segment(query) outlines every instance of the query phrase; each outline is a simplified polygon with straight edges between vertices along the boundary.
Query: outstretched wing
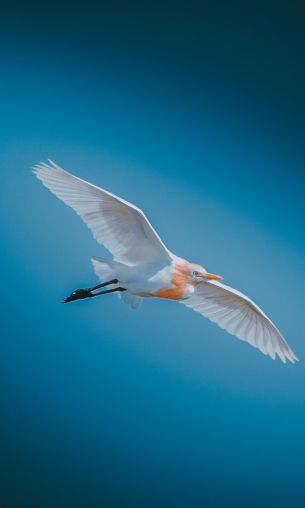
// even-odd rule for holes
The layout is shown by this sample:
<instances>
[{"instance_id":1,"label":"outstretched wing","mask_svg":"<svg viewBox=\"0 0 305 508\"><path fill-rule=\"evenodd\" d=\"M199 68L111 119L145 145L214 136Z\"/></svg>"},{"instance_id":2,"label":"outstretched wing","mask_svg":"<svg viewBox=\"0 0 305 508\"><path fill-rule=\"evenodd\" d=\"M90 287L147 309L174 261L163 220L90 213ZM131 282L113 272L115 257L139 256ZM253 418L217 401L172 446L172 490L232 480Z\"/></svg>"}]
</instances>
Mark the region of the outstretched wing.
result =
<instances>
[{"instance_id":1,"label":"outstretched wing","mask_svg":"<svg viewBox=\"0 0 305 508\"><path fill-rule=\"evenodd\" d=\"M238 291L217 281L210 281L198 285L193 296L180 302L200 313L233 335L257 348L263 353L274 359L277 354L285 364L286 358L293 363L298 360L278 330L272 322L257 305L246 296Z\"/></svg>"},{"instance_id":2,"label":"outstretched wing","mask_svg":"<svg viewBox=\"0 0 305 508\"><path fill-rule=\"evenodd\" d=\"M41 163L33 168L35 174L47 188L66 204L73 208L91 230L95 239L112 253L115 260L129 265L157 260L167 262L171 261L171 254L149 222L145 215L139 208L120 198L65 171L49 159L49 164Z\"/></svg>"}]
</instances>

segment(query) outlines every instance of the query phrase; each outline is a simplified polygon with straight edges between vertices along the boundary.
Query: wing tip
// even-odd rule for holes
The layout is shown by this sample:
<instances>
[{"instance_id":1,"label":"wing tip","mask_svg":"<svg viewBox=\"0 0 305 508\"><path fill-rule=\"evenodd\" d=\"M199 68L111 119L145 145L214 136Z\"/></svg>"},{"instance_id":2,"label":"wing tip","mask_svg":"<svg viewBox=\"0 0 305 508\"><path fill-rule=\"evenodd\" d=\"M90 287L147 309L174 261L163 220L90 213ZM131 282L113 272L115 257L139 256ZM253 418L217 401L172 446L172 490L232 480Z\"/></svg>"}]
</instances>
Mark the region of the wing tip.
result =
<instances>
[{"instance_id":1,"label":"wing tip","mask_svg":"<svg viewBox=\"0 0 305 508\"><path fill-rule=\"evenodd\" d=\"M60 171L65 172L65 170L64 170L53 161L51 159L47 159L48 163L41 161L38 163L32 166L32 172L37 176L40 174L46 174L47 172L56 171Z\"/></svg>"},{"instance_id":2,"label":"wing tip","mask_svg":"<svg viewBox=\"0 0 305 508\"><path fill-rule=\"evenodd\" d=\"M300 361L299 359L289 347L275 351L275 358L272 359L275 359L277 354L278 358L279 357L282 362L286 364L287 363L287 359L290 363L294 364Z\"/></svg>"},{"instance_id":3,"label":"wing tip","mask_svg":"<svg viewBox=\"0 0 305 508\"><path fill-rule=\"evenodd\" d=\"M66 171L49 158L47 163L41 161L33 166L32 167L32 172L41 182L47 188L56 195L58 194L53 190L53 185L55 181L59 180L68 180L66 179L72 176Z\"/></svg>"},{"instance_id":4,"label":"wing tip","mask_svg":"<svg viewBox=\"0 0 305 508\"><path fill-rule=\"evenodd\" d=\"M289 350L289 353L286 354L286 358L293 364L298 362L300 361L298 357L294 354L292 350Z\"/></svg>"},{"instance_id":5,"label":"wing tip","mask_svg":"<svg viewBox=\"0 0 305 508\"><path fill-rule=\"evenodd\" d=\"M285 365L287 363L287 359L290 363L294 364L300 361L299 359L285 341L281 349L279 345L276 350L270 350L266 349L260 345L254 343L250 343L244 336L238 333L230 331L219 323L217 323L219 327L227 331L231 335L236 337L242 341L246 341L251 345L259 350L259 351L273 360L277 360L277 356Z\"/></svg>"}]
</instances>

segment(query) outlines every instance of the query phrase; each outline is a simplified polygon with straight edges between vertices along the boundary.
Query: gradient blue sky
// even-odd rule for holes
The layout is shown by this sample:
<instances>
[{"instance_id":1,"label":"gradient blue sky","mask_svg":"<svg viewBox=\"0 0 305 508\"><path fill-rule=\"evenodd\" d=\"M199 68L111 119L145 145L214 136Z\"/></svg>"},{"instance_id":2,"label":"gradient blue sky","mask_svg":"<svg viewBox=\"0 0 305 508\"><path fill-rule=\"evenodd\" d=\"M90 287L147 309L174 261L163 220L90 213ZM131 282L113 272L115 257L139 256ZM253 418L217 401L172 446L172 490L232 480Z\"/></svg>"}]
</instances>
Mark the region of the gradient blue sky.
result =
<instances>
[{"instance_id":1,"label":"gradient blue sky","mask_svg":"<svg viewBox=\"0 0 305 508\"><path fill-rule=\"evenodd\" d=\"M2 507L146 507L305 506L305 350L304 301L305 243L304 232L305 192L304 6L302 2L215 2L156 4L152 7L122 4L110 6L27 5L3 12L1 31L1 124L0 128L1 204L2 331L0 345L1 433L1 487ZM109 189L142 207L171 251L224 276L226 282L250 295L275 321L301 361L295 366L272 361L196 314L172 302L148 301L135 313L113 296L64 306L60 302L73 289L95 283L89 257L106 254L76 215L43 188L30 172L31 165L48 157L85 179Z\"/></svg>"}]
</instances>

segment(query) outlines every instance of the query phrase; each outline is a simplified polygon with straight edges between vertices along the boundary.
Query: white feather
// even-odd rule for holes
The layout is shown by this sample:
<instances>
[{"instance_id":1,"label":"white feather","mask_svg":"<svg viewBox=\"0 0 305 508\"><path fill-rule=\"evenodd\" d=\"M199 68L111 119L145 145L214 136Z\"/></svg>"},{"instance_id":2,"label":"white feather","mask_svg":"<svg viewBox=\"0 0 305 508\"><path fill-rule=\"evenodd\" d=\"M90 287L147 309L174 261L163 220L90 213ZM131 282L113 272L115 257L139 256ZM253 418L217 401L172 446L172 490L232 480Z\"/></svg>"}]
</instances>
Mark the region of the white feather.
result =
<instances>
[{"instance_id":1,"label":"white feather","mask_svg":"<svg viewBox=\"0 0 305 508\"><path fill-rule=\"evenodd\" d=\"M115 260L131 266L140 263L152 261L164 261L164 265L173 259L170 252L165 246L156 232L153 228L144 214L139 208L107 191L89 183L67 172L50 160L48 164L41 163L33 168L35 174L47 188L66 204L73 208L91 230L96 241L105 246L112 254Z\"/></svg>"},{"instance_id":2,"label":"white feather","mask_svg":"<svg viewBox=\"0 0 305 508\"><path fill-rule=\"evenodd\" d=\"M255 303L242 293L217 281L210 281L199 284L193 296L180 302L200 313L226 330L230 333L235 335L240 339L246 341L264 353L269 355L273 360L277 354L281 360L285 363L287 358L292 363L298 360L279 331L272 322L266 315Z\"/></svg>"}]
</instances>

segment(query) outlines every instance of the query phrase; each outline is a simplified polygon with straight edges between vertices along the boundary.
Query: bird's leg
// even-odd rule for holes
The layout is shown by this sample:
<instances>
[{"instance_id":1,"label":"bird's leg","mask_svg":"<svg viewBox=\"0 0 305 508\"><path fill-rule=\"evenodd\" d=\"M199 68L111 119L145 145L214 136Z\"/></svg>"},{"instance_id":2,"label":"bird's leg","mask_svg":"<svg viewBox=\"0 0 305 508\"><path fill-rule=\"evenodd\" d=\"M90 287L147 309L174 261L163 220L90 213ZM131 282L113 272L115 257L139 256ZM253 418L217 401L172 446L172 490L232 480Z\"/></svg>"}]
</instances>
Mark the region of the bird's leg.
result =
<instances>
[{"instance_id":1,"label":"bird's leg","mask_svg":"<svg viewBox=\"0 0 305 508\"><path fill-rule=\"evenodd\" d=\"M84 289L79 289L75 291L69 296L65 299L63 303L66 303L80 299L90 298L96 296L113 292L120 291L125 291L125 289L123 288L115 288L95 293L92 293L92 291L98 288L103 287L109 284L117 283L117 279L114 279L114 280L107 283L102 284L92 288Z\"/></svg>"},{"instance_id":2,"label":"bird's leg","mask_svg":"<svg viewBox=\"0 0 305 508\"><path fill-rule=\"evenodd\" d=\"M92 291L96 291L95 290L106 286L111 284L115 284L119 282L118 279L113 279L109 281L95 286L90 288L80 289L75 290L75 291L64 300L64 303L68 303L68 302L80 299L82 299L94 296L94 294L92 294Z\"/></svg>"},{"instance_id":3,"label":"bird's leg","mask_svg":"<svg viewBox=\"0 0 305 508\"><path fill-rule=\"evenodd\" d=\"M88 291L93 291L100 288L107 286L107 285L116 284L119 282L118 279L113 279L109 281L104 283L99 284L91 288L88 288Z\"/></svg>"},{"instance_id":4,"label":"bird's leg","mask_svg":"<svg viewBox=\"0 0 305 508\"><path fill-rule=\"evenodd\" d=\"M127 290L125 288L117 287L119 288L115 288L99 292L95 293L91 293L90 296L91 297L93 297L105 294L119 291L122 292Z\"/></svg>"}]
</instances>

